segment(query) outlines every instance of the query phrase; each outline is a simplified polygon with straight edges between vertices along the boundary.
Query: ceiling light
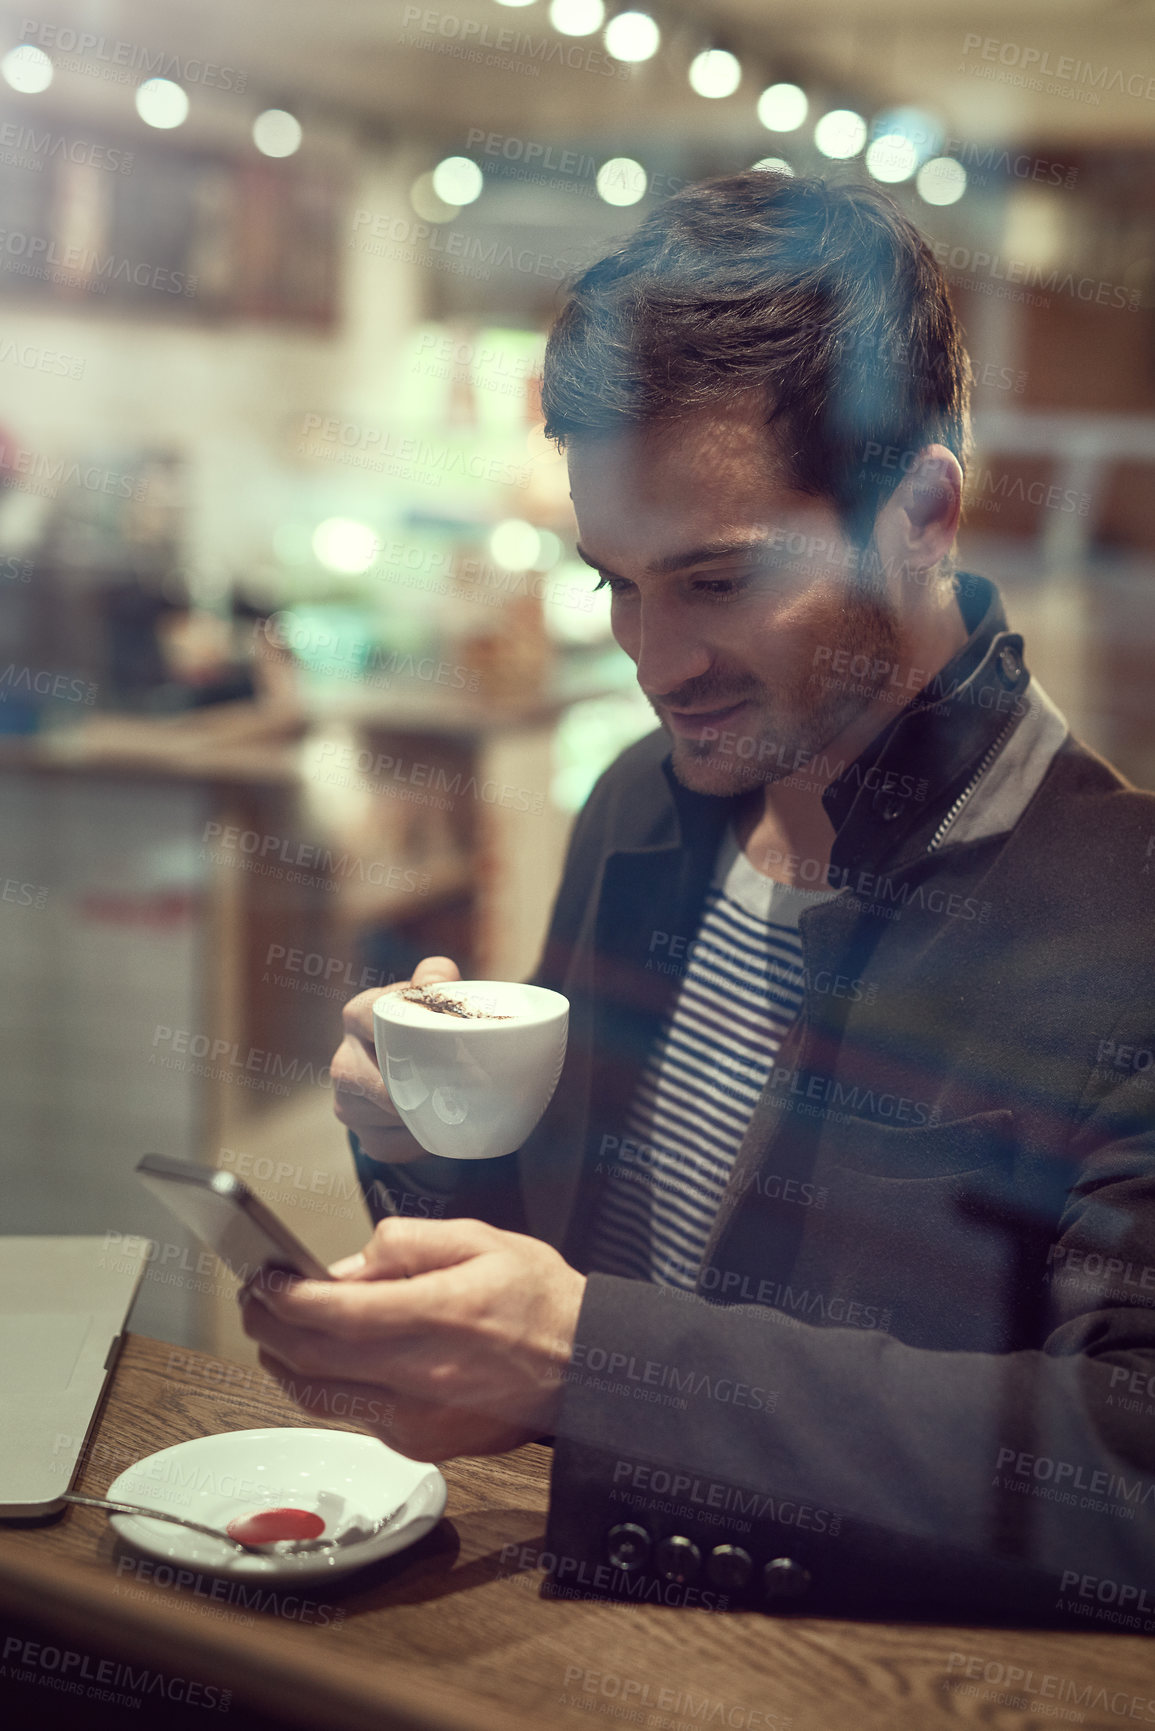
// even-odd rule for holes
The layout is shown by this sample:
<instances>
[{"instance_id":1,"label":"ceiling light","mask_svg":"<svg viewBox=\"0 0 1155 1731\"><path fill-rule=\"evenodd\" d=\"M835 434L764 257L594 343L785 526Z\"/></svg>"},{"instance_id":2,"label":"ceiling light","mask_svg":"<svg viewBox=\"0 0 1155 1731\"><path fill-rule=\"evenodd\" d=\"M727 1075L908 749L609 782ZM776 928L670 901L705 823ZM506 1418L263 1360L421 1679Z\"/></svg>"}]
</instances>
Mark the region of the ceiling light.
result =
<instances>
[{"instance_id":1,"label":"ceiling light","mask_svg":"<svg viewBox=\"0 0 1155 1731\"><path fill-rule=\"evenodd\" d=\"M598 171L596 177L596 186L599 196L608 204L624 207L635 204L644 196L646 189L646 174L642 165L633 159L622 157L608 160Z\"/></svg>"},{"instance_id":2,"label":"ceiling light","mask_svg":"<svg viewBox=\"0 0 1155 1731\"><path fill-rule=\"evenodd\" d=\"M475 201L483 190L484 179L481 169L469 157L451 156L442 160L432 171L432 187L437 196L448 204L463 206Z\"/></svg>"},{"instance_id":3,"label":"ceiling light","mask_svg":"<svg viewBox=\"0 0 1155 1731\"><path fill-rule=\"evenodd\" d=\"M371 527L361 522L347 518L333 517L325 520L318 525L312 537L312 548L319 562L327 569L345 575L358 575L368 570L373 563L378 547L378 536Z\"/></svg>"},{"instance_id":4,"label":"ceiling light","mask_svg":"<svg viewBox=\"0 0 1155 1731\"><path fill-rule=\"evenodd\" d=\"M767 130L792 131L801 125L807 116L809 105L805 92L795 83L777 83L767 88L759 98L757 106L758 119Z\"/></svg>"},{"instance_id":5,"label":"ceiling light","mask_svg":"<svg viewBox=\"0 0 1155 1731\"><path fill-rule=\"evenodd\" d=\"M549 15L551 26L560 33L577 37L588 35L601 28L605 18L604 0L551 0Z\"/></svg>"},{"instance_id":6,"label":"ceiling light","mask_svg":"<svg viewBox=\"0 0 1155 1731\"><path fill-rule=\"evenodd\" d=\"M760 159L751 165L752 170L759 171L765 171L782 173L791 176L795 175L791 165L781 157L770 156Z\"/></svg>"},{"instance_id":7,"label":"ceiling light","mask_svg":"<svg viewBox=\"0 0 1155 1731\"><path fill-rule=\"evenodd\" d=\"M604 33L604 39L607 50L615 58L623 62L636 63L648 60L656 53L660 43L660 32L653 18L643 11L629 10L619 14L610 21Z\"/></svg>"},{"instance_id":8,"label":"ceiling light","mask_svg":"<svg viewBox=\"0 0 1155 1731\"><path fill-rule=\"evenodd\" d=\"M498 566L511 571L522 571L537 567L541 547L539 531L529 522L517 518L500 521L492 530L489 540L490 553Z\"/></svg>"},{"instance_id":9,"label":"ceiling light","mask_svg":"<svg viewBox=\"0 0 1155 1731\"><path fill-rule=\"evenodd\" d=\"M933 115L910 106L892 109L875 116L871 126L871 138L876 139L885 136L904 138L914 149L916 167L941 152L944 141L943 127Z\"/></svg>"},{"instance_id":10,"label":"ceiling light","mask_svg":"<svg viewBox=\"0 0 1155 1731\"><path fill-rule=\"evenodd\" d=\"M40 93L48 87L52 81L54 70L50 57L39 48L30 44L23 44L8 51L0 61L0 73L11 88L21 93L32 94Z\"/></svg>"},{"instance_id":11,"label":"ceiling light","mask_svg":"<svg viewBox=\"0 0 1155 1731\"><path fill-rule=\"evenodd\" d=\"M741 64L735 55L724 49L713 48L704 50L697 55L690 64L688 75L690 84L696 93L706 98L723 98L732 94L738 88L742 73Z\"/></svg>"},{"instance_id":12,"label":"ceiling light","mask_svg":"<svg viewBox=\"0 0 1155 1731\"><path fill-rule=\"evenodd\" d=\"M135 91L135 105L140 118L154 128L163 129L175 128L184 122L189 112L189 98L184 89L173 81L162 78L153 78L142 83Z\"/></svg>"},{"instance_id":13,"label":"ceiling light","mask_svg":"<svg viewBox=\"0 0 1155 1731\"><path fill-rule=\"evenodd\" d=\"M814 132L814 142L820 153L830 159L846 160L858 154L866 140L867 132L866 122L857 112L846 109L828 111L817 123Z\"/></svg>"},{"instance_id":14,"label":"ceiling light","mask_svg":"<svg viewBox=\"0 0 1155 1731\"><path fill-rule=\"evenodd\" d=\"M918 164L917 148L909 139L895 134L888 134L876 138L868 145L865 156L865 163L867 170L873 178L883 183L892 184L908 180L915 171Z\"/></svg>"},{"instance_id":15,"label":"ceiling light","mask_svg":"<svg viewBox=\"0 0 1155 1731\"><path fill-rule=\"evenodd\" d=\"M915 182L918 193L926 203L937 206L945 206L957 202L966 191L967 179L965 168L959 161L949 157L938 157L927 161L918 171Z\"/></svg>"},{"instance_id":16,"label":"ceiling light","mask_svg":"<svg viewBox=\"0 0 1155 1731\"><path fill-rule=\"evenodd\" d=\"M285 158L295 153L300 147L303 135L301 125L292 114L282 109L270 109L260 113L253 124L252 133L255 144L264 155L274 158Z\"/></svg>"}]
</instances>

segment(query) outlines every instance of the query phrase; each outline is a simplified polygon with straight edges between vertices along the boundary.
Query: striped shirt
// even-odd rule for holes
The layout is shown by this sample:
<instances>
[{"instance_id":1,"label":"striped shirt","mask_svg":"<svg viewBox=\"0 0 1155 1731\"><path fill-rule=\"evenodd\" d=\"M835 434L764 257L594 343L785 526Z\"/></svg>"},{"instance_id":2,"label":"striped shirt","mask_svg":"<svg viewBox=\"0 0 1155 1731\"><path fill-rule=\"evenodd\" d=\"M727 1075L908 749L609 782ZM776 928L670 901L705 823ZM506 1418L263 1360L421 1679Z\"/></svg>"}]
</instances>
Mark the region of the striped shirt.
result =
<instances>
[{"instance_id":1,"label":"striped shirt","mask_svg":"<svg viewBox=\"0 0 1155 1731\"><path fill-rule=\"evenodd\" d=\"M590 1269L692 1290L712 1225L739 1146L782 1039L797 1016L803 996L802 951L798 920L802 910L838 892L791 888L763 875L745 858L732 825L725 832L698 932L676 997L645 1064L626 1122L627 1131L607 1180L591 1248Z\"/></svg>"}]
</instances>

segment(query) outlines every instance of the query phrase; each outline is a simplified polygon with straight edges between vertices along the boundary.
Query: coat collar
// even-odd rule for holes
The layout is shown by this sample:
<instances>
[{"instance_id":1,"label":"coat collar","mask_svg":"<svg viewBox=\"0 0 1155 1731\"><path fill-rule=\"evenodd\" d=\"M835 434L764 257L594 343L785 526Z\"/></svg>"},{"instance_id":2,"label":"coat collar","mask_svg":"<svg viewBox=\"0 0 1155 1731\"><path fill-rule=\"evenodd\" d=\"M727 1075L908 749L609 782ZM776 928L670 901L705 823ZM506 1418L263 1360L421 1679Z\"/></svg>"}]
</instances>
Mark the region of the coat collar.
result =
<instances>
[{"instance_id":1,"label":"coat collar","mask_svg":"<svg viewBox=\"0 0 1155 1731\"><path fill-rule=\"evenodd\" d=\"M987 754L1008 738L1026 711L1025 693L1031 678L1024 662L1022 635L1009 632L1000 594L991 581L962 572L955 577L959 606L971 634L958 652L823 794L823 804L836 830L831 867L847 872L923 851L947 810L975 775Z\"/></svg>"},{"instance_id":2,"label":"coat collar","mask_svg":"<svg viewBox=\"0 0 1155 1731\"><path fill-rule=\"evenodd\" d=\"M1024 695L1031 679L1024 662L1022 635L1008 631L1001 595L993 581L968 573L957 573L955 583L968 638L958 652L824 791L823 803L837 834L831 856L832 883L857 870L920 854L951 805L978 770L987 754L1011 733L1026 709ZM726 824L739 808L739 798L701 795L685 788L675 777L668 751L661 764L672 802L648 845L652 848L683 847L712 861Z\"/></svg>"}]
</instances>

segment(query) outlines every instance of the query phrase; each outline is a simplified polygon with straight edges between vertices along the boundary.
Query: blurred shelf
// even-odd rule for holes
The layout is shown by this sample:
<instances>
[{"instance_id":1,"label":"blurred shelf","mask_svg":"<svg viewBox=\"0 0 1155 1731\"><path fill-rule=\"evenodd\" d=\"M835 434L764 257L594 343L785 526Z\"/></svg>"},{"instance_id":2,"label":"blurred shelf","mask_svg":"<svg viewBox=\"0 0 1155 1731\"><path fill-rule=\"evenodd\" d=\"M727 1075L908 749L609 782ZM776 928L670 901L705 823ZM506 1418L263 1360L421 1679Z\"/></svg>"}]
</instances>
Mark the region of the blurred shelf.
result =
<instances>
[{"instance_id":1,"label":"blurred shelf","mask_svg":"<svg viewBox=\"0 0 1155 1731\"><path fill-rule=\"evenodd\" d=\"M299 740L305 725L298 715L249 702L238 702L177 716L158 717L94 715L73 726L30 735L0 735L0 768L62 773L110 772L157 778L265 785L291 785L299 779Z\"/></svg>"},{"instance_id":2,"label":"blurred shelf","mask_svg":"<svg viewBox=\"0 0 1155 1731\"><path fill-rule=\"evenodd\" d=\"M408 733L473 740L553 726L574 703L620 695L624 685L615 663L626 660L616 650L576 665L562 665L538 693L504 698L491 693L463 694L436 687L397 692L360 688L352 681L301 689L291 703L232 702L171 716L93 714L72 725L26 735L0 735L0 767L59 773L94 771L225 783L293 786L302 779L302 745L310 729L340 724L369 731Z\"/></svg>"},{"instance_id":3,"label":"blurred shelf","mask_svg":"<svg viewBox=\"0 0 1155 1731\"><path fill-rule=\"evenodd\" d=\"M350 683L331 692L315 691L303 695L303 711L311 723L343 722L375 729L464 736L487 735L549 725L576 702L620 694L622 687L599 670L592 674L578 674L551 680L540 693L506 699L490 694L448 696L443 690L406 694L358 689Z\"/></svg>"},{"instance_id":4,"label":"blurred shelf","mask_svg":"<svg viewBox=\"0 0 1155 1731\"><path fill-rule=\"evenodd\" d=\"M414 863L413 869L427 885L417 897L411 890L384 891L373 885L345 885L334 907L334 914L348 925L357 928L398 923L423 913L439 902L476 890L478 873L474 862L467 856L446 858L425 864Z\"/></svg>"}]
</instances>

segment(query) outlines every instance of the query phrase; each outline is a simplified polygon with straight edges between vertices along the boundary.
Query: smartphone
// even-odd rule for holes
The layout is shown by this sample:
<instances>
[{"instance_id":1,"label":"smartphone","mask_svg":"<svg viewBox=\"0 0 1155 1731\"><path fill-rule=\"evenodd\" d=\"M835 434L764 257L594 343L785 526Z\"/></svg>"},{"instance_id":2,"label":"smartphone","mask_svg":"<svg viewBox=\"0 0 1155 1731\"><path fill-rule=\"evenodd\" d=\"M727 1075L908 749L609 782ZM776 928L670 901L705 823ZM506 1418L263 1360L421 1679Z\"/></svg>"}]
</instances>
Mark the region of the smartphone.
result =
<instances>
[{"instance_id":1,"label":"smartphone","mask_svg":"<svg viewBox=\"0 0 1155 1731\"><path fill-rule=\"evenodd\" d=\"M158 1154L146 1154L134 1168L144 1184L188 1228L227 1265L240 1281L246 1281L266 1264L312 1279L331 1280L329 1272L243 1181L229 1172Z\"/></svg>"}]
</instances>

